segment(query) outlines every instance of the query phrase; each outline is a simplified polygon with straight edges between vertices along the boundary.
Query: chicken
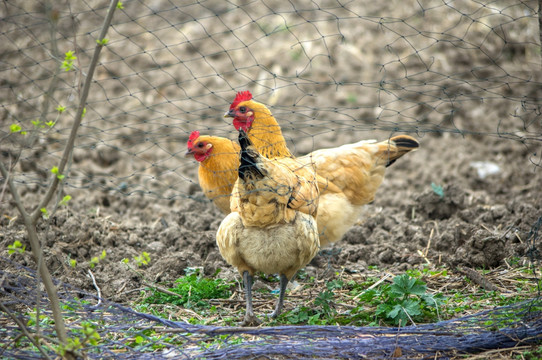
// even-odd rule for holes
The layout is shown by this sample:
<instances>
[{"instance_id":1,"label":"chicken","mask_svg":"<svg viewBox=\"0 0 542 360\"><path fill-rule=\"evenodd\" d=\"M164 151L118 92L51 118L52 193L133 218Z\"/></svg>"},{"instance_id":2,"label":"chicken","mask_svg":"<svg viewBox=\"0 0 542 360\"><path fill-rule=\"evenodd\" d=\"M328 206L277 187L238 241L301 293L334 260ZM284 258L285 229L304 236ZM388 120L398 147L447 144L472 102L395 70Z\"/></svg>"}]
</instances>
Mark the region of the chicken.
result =
<instances>
[{"instance_id":1,"label":"chicken","mask_svg":"<svg viewBox=\"0 0 542 360\"><path fill-rule=\"evenodd\" d=\"M240 148L238 144L228 139L220 137L202 135L197 131L193 131L190 135L187 145L186 157L193 157L199 162L198 177L200 186L207 197L225 214L230 214L230 197L234 184L238 177L239 157Z\"/></svg>"},{"instance_id":2,"label":"chicken","mask_svg":"<svg viewBox=\"0 0 542 360\"><path fill-rule=\"evenodd\" d=\"M317 221L321 247L339 240L357 220L364 205L373 201L377 190L383 181L385 169L403 155L418 148L420 143L408 135L400 135L381 142L363 141L334 148L318 150L296 159L302 164L313 164L319 178L318 183L320 195ZM288 148L279 124L266 106L253 100L249 91L238 93L225 117L232 117L235 128L244 130L255 147L261 154L270 159L287 158L294 158Z\"/></svg>"},{"instance_id":3,"label":"chicken","mask_svg":"<svg viewBox=\"0 0 542 360\"><path fill-rule=\"evenodd\" d=\"M291 278L317 254L319 247L319 241L315 217L318 209L318 186L316 182L314 169L309 165L300 165L296 160L288 158L284 159L269 160L260 155L251 144L245 132L239 130L239 142L241 146L240 165L238 171L238 179L234 185L231 198L231 212L221 223L217 232L216 239L219 250L224 259L238 270L243 279L246 298L246 313L242 325L252 325L260 323L253 311L251 291L254 273L260 271L269 274L279 273L280 277L280 289L279 298L271 317L275 318L280 314L283 304L286 287Z\"/></svg>"}]
</instances>

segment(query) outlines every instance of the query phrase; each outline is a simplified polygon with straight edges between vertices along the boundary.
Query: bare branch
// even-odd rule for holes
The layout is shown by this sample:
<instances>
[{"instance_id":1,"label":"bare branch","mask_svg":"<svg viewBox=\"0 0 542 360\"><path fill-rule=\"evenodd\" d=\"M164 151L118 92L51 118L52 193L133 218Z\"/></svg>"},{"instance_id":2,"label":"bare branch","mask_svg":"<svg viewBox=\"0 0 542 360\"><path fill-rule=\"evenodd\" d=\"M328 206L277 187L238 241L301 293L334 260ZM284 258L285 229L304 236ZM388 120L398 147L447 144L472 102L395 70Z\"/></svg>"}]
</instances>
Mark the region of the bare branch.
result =
<instances>
[{"instance_id":1,"label":"bare branch","mask_svg":"<svg viewBox=\"0 0 542 360\"><path fill-rule=\"evenodd\" d=\"M94 53L89 66L81 95L79 104L71 131L58 168L58 174L63 174L67 163L72 154L77 132L81 123L89 92L90 87L96 66L97 66L100 52L104 45L99 41L105 38L118 2L118 0L112 0L102 27L95 49ZM58 179L57 174L53 174L52 182L41 202L31 215L33 221L37 220L40 215L41 209L47 206L56 191L60 180Z\"/></svg>"},{"instance_id":2,"label":"bare branch","mask_svg":"<svg viewBox=\"0 0 542 360\"><path fill-rule=\"evenodd\" d=\"M12 313L4 304L0 303L0 307L17 325L20 329L22 333L26 336L39 351L45 359L51 359L48 355L40 345L28 331L28 330L20 320L14 315Z\"/></svg>"}]
</instances>

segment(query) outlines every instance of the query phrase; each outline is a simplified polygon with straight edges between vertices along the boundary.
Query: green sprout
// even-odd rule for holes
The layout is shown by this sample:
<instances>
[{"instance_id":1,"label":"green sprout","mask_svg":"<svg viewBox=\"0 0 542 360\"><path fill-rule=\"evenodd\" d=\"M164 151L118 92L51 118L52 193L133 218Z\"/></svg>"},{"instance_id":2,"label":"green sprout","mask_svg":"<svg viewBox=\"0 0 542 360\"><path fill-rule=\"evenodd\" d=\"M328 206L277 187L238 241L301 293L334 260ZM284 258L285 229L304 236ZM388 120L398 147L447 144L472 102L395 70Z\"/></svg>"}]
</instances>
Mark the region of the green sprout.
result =
<instances>
[{"instance_id":1,"label":"green sprout","mask_svg":"<svg viewBox=\"0 0 542 360\"><path fill-rule=\"evenodd\" d=\"M70 71L73 67L73 61L78 58L75 56L74 55L74 51L68 51L65 53L65 57L60 68L63 69L66 71Z\"/></svg>"},{"instance_id":2,"label":"green sprout","mask_svg":"<svg viewBox=\"0 0 542 360\"><path fill-rule=\"evenodd\" d=\"M60 206L64 205L68 205L66 204L71 200L71 196L69 195L65 195L67 196L64 196L62 200L59 203Z\"/></svg>"},{"instance_id":3,"label":"green sprout","mask_svg":"<svg viewBox=\"0 0 542 360\"><path fill-rule=\"evenodd\" d=\"M61 174L59 174L59 170L57 166L54 166L51 170L52 173L56 175L59 180L63 180L65 176Z\"/></svg>"},{"instance_id":4,"label":"green sprout","mask_svg":"<svg viewBox=\"0 0 542 360\"><path fill-rule=\"evenodd\" d=\"M16 124L12 124L10 127L10 132L14 133L15 132L20 132L22 129L20 125Z\"/></svg>"},{"instance_id":5,"label":"green sprout","mask_svg":"<svg viewBox=\"0 0 542 360\"><path fill-rule=\"evenodd\" d=\"M139 256L134 257L134 259L139 267L146 265L148 265L150 262L151 261L150 256L147 252L141 252L143 253Z\"/></svg>"},{"instance_id":6,"label":"green sprout","mask_svg":"<svg viewBox=\"0 0 542 360\"><path fill-rule=\"evenodd\" d=\"M42 208L39 210L43 213L42 214L43 219L47 219L49 218L49 214L47 209L46 208Z\"/></svg>"},{"instance_id":7,"label":"green sprout","mask_svg":"<svg viewBox=\"0 0 542 360\"><path fill-rule=\"evenodd\" d=\"M12 254L16 252L20 253L21 254L25 252L25 250L26 246L21 243L20 241L16 240L10 245L8 245L8 254Z\"/></svg>"}]
</instances>

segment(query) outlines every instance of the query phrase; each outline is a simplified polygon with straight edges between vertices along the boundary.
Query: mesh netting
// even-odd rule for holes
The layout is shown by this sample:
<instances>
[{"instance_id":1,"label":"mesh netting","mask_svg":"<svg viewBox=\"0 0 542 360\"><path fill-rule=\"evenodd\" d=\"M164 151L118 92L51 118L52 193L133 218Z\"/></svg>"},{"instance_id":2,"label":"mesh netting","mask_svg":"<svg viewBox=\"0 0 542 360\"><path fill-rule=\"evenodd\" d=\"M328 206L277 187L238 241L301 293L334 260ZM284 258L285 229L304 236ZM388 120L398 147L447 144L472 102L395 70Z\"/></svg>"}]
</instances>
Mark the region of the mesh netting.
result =
<instances>
[{"instance_id":1,"label":"mesh netting","mask_svg":"<svg viewBox=\"0 0 542 360\"><path fill-rule=\"evenodd\" d=\"M387 359L394 353L396 357L421 358L441 358L493 349L511 348L520 345L539 343L542 335L542 301L539 296L531 300L448 321L400 328L380 327L322 326L286 326L255 328L239 328L206 326L170 321L148 314L140 313L121 305L97 297L67 285L57 283L62 301L67 327L72 335L81 334L81 322L91 323L101 337L98 345L84 349L89 358L110 358L129 359L133 358L182 359L202 358L207 359L253 359L282 357L296 359L329 358L345 359L358 358ZM0 271L3 282L0 293L2 303L10 310L2 313L0 320L4 342L0 355L9 358L41 358L39 351L28 349L28 339L21 337L21 330L8 314L25 324L31 319L28 312L36 308L36 301L40 301L40 333L47 339L54 338L54 331L47 305L46 293L37 291L38 280L34 271L3 258L0 261L2 268L18 271ZM55 353L49 348L49 355L54 357Z\"/></svg>"},{"instance_id":2,"label":"mesh netting","mask_svg":"<svg viewBox=\"0 0 542 360\"><path fill-rule=\"evenodd\" d=\"M537 1L503 2L498 1L445 3L438 1L355 3L328 2L304 4L276 1L254 1L241 5L229 2L209 1L180 5L167 1L152 2L128 1L115 14L78 135L72 169L64 185L73 188L113 190L125 194L141 193L160 198L190 197L191 163L180 164L177 160L192 129L220 136L235 137L233 127L220 119L237 90L250 89L256 99L269 105L277 118L294 153L303 155L340 134L342 143L356 141L378 130L385 136L398 132L422 134L437 133L473 134L515 140L527 145L540 143L540 94ZM1 148L20 160L22 168L13 169L18 183L46 186L45 174L57 163L77 105L78 93L108 4L98 1L83 1L75 3L59 2L4 3L1 40L3 45L1 115L5 125L17 124L30 134L25 139L10 135ZM61 66L68 50L77 56L68 72ZM83 166L88 153L96 153L93 166ZM42 129L46 121L57 120L50 131ZM531 153L531 161L538 165L541 156ZM55 109L59 104L67 108L60 116ZM478 121L483 117L495 118L492 122ZM3 137L9 135L7 127L2 127ZM114 163L114 171L103 170Z\"/></svg>"},{"instance_id":3,"label":"mesh netting","mask_svg":"<svg viewBox=\"0 0 542 360\"><path fill-rule=\"evenodd\" d=\"M270 0L173 2L132 0L116 10L93 82L61 193L73 195L72 207L38 228L44 244L56 246L51 260L60 270L70 256L82 263L107 246L116 265L126 255L119 245L160 239L180 248L187 247L174 236L181 229L193 237L215 229L220 220L213 212L202 221L185 216L193 202L187 202L181 214L141 201L152 215L144 232L135 226L142 218L120 225L100 215L99 208L115 208L119 217L138 211L139 198L208 203L196 187L196 161L181 160L190 131L235 138L233 126L221 118L237 91L250 89L256 99L268 105L279 121L291 151L298 156L317 149L375 137L383 139L400 132L435 140L426 154L452 162L443 154L456 149L455 139L469 138L473 144L488 143L461 154L484 150L483 158L500 153L503 188L523 196L521 202L540 195L528 180L510 185L504 182L517 175L509 164L518 162L539 171L541 138L540 1L414 1L344 2L328 0L307 2ZM448 321L400 328L370 327L288 326L247 329L190 325L143 314L62 283L58 284L69 334L78 337L85 323L90 323L102 337L97 345L84 348L89 358L181 358L232 359L277 357L282 358L336 358L445 357L539 342L542 329L540 298ZM57 165L67 142L84 79L108 4L105 0L67 1L4 1L0 7L0 158L30 208L51 182L51 169ZM44 352L54 357L55 336L46 296L34 271L2 257L0 261L1 339L0 356L8 358L41 358L43 354L22 335L18 321L34 332L38 321ZM515 204L510 200L480 219L496 223L491 240L519 237L539 214L540 204ZM6 244L27 240L1 177L2 240ZM441 172L445 165L466 173L463 159L414 174L431 185L431 174ZM527 235L528 255L537 263L540 221ZM414 219L414 207L401 220L419 220L410 233L419 233L428 222L445 223L447 218ZM486 186L484 179L476 178L467 197L471 199ZM477 198L474 204L485 212L491 201ZM468 243L467 230L453 228L458 238ZM92 229L86 229L78 218L100 222ZM472 246L483 255L488 253L483 240ZM61 238L57 230L71 223L71 227ZM463 225L474 216L463 212ZM453 137L440 149L438 140ZM521 174L537 182L528 169ZM165 246L152 253L164 255ZM385 249L390 258L396 249ZM502 189L486 196L502 195ZM450 201L453 212L460 206ZM515 220L505 216L516 211ZM42 314L36 322L35 308ZM75 238L75 228L84 230ZM399 238L405 230L391 234ZM384 204L398 203L395 197Z\"/></svg>"}]
</instances>

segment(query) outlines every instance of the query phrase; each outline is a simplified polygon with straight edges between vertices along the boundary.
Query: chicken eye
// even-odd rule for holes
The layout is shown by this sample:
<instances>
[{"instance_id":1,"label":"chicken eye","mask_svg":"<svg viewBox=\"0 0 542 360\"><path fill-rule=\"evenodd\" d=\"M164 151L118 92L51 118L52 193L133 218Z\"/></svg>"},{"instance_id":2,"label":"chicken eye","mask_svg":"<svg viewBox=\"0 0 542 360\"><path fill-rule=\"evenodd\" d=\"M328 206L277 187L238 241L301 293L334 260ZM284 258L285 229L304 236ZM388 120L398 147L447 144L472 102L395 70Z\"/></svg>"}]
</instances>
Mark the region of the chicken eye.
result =
<instances>
[{"instance_id":1,"label":"chicken eye","mask_svg":"<svg viewBox=\"0 0 542 360\"><path fill-rule=\"evenodd\" d=\"M201 148L205 145L203 143L199 143L198 142L197 147Z\"/></svg>"},{"instance_id":2,"label":"chicken eye","mask_svg":"<svg viewBox=\"0 0 542 360\"><path fill-rule=\"evenodd\" d=\"M239 108L239 110L241 113L245 113L247 110L247 108L243 106Z\"/></svg>"}]
</instances>

